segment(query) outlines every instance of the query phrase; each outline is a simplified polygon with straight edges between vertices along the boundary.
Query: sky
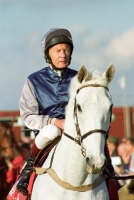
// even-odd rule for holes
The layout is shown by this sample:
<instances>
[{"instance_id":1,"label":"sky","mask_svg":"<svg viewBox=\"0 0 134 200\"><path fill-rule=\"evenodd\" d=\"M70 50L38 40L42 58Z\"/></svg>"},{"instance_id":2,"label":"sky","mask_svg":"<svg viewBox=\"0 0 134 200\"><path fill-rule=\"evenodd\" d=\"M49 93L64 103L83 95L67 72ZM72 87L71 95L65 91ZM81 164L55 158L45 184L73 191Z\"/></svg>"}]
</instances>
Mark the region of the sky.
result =
<instances>
[{"instance_id":1,"label":"sky","mask_svg":"<svg viewBox=\"0 0 134 200\"><path fill-rule=\"evenodd\" d=\"M134 106L134 0L51 0L0 0L0 110L19 110L19 101L24 82L28 75L45 67L48 66L43 57L43 53L41 47L41 41L46 32L53 28L66 28L71 32L74 44L74 50L70 67L77 70L83 65L89 70L94 68L105 71L110 64L113 63L115 67L115 75L113 80L109 86L110 92L112 96L114 107L125 106Z\"/></svg>"}]
</instances>

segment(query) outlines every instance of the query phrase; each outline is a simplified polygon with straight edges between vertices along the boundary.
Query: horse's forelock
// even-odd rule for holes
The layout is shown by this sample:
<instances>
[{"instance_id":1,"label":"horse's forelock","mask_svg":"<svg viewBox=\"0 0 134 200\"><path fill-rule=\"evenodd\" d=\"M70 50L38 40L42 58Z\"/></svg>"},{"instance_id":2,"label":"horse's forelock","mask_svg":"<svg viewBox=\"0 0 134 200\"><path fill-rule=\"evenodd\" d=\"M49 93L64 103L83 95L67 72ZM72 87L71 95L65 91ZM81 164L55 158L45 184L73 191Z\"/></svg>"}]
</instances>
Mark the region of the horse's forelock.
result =
<instances>
[{"instance_id":1,"label":"horse's forelock","mask_svg":"<svg viewBox=\"0 0 134 200\"><path fill-rule=\"evenodd\" d=\"M89 75L86 81L81 84L79 83L77 79L77 75L71 80L70 89L69 88L70 98L73 94L75 95L78 88L83 85L88 83L89 84L98 84L102 86L107 87L108 85L108 83L105 77L104 77L102 72L96 69L92 69L89 71Z\"/></svg>"},{"instance_id":2,"label":"horse's forelock","mask_svg":"<svg viewBox=\"0 0 134 200\"><path fill-rule=\"evenodd\" d=\"M93 76L92 79L87 83L92 84L99 84L99 85L104 87L108 87L108 83L106 79L102 76Z\"/></svg>"},{"instance_id":3,"label":"horse's forelock","mask_svg":"<svg viewBox=\"0 0 134 200\"><path fill-rule=\"evenodd\" d=\"M104 77L102 72L96 69L92 69L92 70L93 71L89 72L90 76L90 79L89 80L91 84L97 84L95 83L102 85L103 86L107 86L108 84L107 79Z\"/></svg>"}]
</instances>

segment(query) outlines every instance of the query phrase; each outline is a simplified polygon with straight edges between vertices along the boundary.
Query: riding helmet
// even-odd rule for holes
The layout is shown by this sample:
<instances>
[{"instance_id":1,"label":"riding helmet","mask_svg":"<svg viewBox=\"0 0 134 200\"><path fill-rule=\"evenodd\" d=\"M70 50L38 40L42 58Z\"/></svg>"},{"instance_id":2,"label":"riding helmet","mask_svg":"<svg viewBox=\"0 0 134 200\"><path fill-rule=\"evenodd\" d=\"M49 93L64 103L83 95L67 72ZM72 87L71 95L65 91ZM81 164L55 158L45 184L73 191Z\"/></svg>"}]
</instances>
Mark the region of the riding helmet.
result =
<instances>
[{"instance_id":1,"label":"riding helmet","mask_svg":"<svg viewBox=\"0 0 134 200\"><path fill-rule=\"evenodd\" d=\"M48 63L52 64L51 61L51 59L48 52L49 48L57 44L66 43L70 45L71 47L71 53L72 54L74 46L73 45L72 37L70 32L66 29L60 28L54 28L56 29L51 29L50 31L46 33L42 40L41 47L42 45L42 49L45 55L45 59ZM71 56L70 54L70 62L71 60Z\"/></svg>"}]
</instances>

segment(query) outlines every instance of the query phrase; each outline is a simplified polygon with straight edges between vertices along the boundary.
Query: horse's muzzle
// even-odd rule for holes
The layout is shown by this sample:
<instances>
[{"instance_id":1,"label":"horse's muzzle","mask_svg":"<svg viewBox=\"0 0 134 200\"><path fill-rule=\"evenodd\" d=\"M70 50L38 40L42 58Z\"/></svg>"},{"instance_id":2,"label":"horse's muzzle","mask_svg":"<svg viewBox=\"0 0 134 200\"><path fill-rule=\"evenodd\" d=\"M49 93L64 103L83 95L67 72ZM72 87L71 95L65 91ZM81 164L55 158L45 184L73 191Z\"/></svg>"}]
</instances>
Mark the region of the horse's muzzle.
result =
<instances>
[{"instance_id":1,"label":"horse's muzzle","mask_svg":"<svg viewBox=\"0 0 134 200\"><path fill-rule=\"evenodd\" d=\"M87 157L86 160L86 169L89 174L101 174L102 170L106 167L106 163L107 163L105 158L101 163L102 164L96 164L98 163L94 164L90 164L93 162L91 162L89 157Z\"/></svg>"}]
</instances>

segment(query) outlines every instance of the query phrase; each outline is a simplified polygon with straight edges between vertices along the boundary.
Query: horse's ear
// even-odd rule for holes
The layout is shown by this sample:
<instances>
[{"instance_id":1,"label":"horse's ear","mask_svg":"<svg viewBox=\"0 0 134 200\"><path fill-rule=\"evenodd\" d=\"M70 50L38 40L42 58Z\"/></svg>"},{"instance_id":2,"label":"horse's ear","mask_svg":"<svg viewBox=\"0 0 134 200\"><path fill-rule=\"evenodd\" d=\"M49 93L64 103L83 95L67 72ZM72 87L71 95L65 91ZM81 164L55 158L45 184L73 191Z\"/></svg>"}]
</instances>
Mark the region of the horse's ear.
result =
<instances>
[{"instance_id":1,"label":"horse's ear","mask_svg":"<svg viewBox=\"0 0 134 200\"><path fill-rule=\"evenodd\" d=\"M83 65L78 72L77 78L78 78L79 83L81 83L87 80L88 78L88 72L84 65Z\"/></svg>"},{"instance_id":2,"label":"horse's ear","mask_svg":"<svg viewBox=\"0 0 134 200\"><path fill-rule=\"evenodd\" d=\"M115 70L115 68L113 64L110 64L109 66L103 74L103 75L106 79L109 84L112 80L114 76Z\"/></svg>"}]
</instances>

